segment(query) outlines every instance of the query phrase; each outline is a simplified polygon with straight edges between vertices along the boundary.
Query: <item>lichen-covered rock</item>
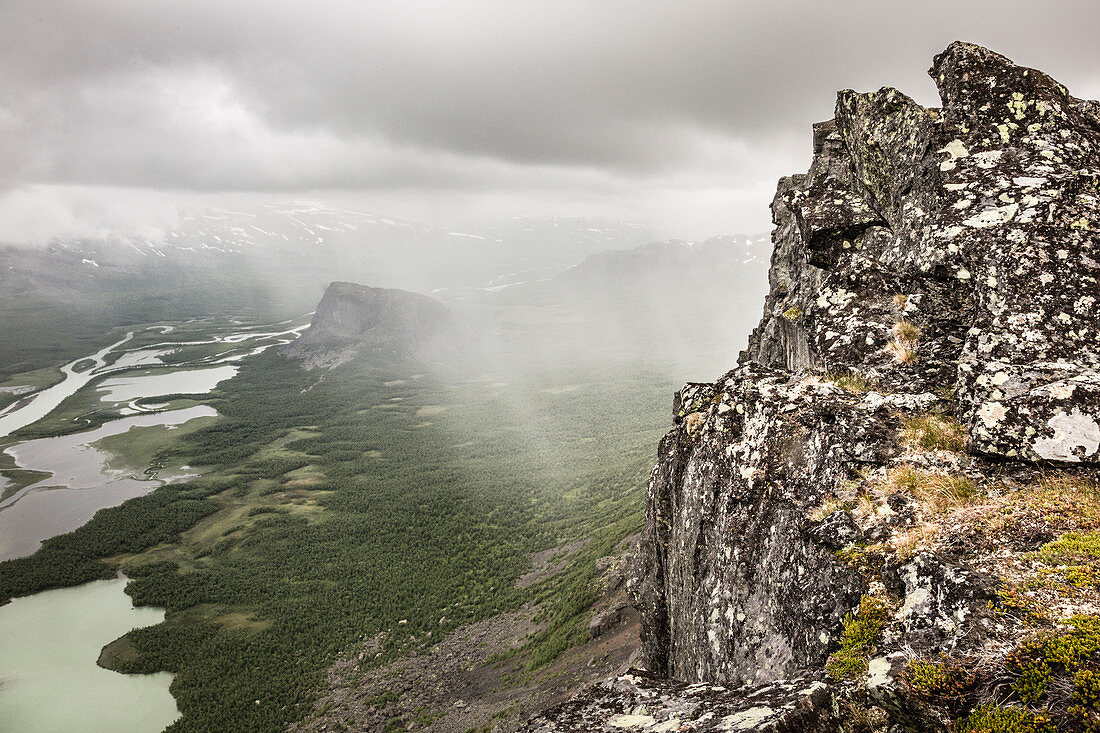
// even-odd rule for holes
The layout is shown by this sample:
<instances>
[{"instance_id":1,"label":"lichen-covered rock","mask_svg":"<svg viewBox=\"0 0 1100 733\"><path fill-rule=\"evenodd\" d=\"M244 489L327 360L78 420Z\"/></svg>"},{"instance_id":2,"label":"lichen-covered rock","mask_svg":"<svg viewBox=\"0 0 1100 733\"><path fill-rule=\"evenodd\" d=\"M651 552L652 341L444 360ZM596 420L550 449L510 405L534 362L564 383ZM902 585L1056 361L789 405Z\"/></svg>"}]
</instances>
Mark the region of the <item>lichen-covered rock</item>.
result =
<instances>
[{"instance_id":1,"label":"lichen-covered rock","mask_svg":"<svg viewBox=\"0 0 1100 733\"><path fill-rule=\"evenodd\" d=\"M642 614L643 666L691 686L637 675L626 692L612 683L547 716L536 730L655 730L699 706L700 689L723 711L748 711L753 694L826 672L833 714L807 718L797 730L944 730L991 720L1029 721L1040 731L1054 719L1067 730L1100 730L1100 680L1089 676L1100 663L1100 232L1100 103L1077 100L1049 76L972 44L954 43L934 60L930 73L940 90L943 109L926 109L895 89L839 93L834 120L814 126L813 162L806 174L781 179L772 205L774 249L763 316L736 368L712 384L689 384L674 399L673 429L663 438L648 490L636 602ZM716 710L701 731L733 719Z\"/></svg>"},{"instance_id":2,"label":"lichen-covered rock","mask_svg":"<svg viewBox=\"0 0 1100 733\"><path fill-rule=\"evenodd\" d=\"M857 572L836 562L834 550L806 532L805 514L828 497L828 487L848 477L848 463L886 460L894 449L896 422L887 406L868 407L861 398L813 376L792 382L788 376L748 364L728 374L713 389L704 405L681 396L677 404L703 407L684 416L680 426L663 439L647 497L645 570L637 594L644 615L643 650L652 670L690 681L767 682L824 663L844 615L858 602L862 585Z\"/></svg>"},{"instance_id":3,"label":"lichen-covered rock","mask_svg":"<svg viewBox=\"0 0 1100 733\"><path fill-rule=\"evenodd\" d=\"M956 638L960 629L966 625L975 608L994 599L994 595L984 582L967 568L947 565L938 561L931 553L922 552L899 568L897 574L904 586L901 604L895 615L907 640L927 648L937 648L948 651L942 644L943 640Z\"/></svg>"},{"instance_id":4,"label":"lichen-covered rock","mask_svg":"<svg viewBox=\"0 0 1100 733\"><path fill-rule=\"evenodd\" d=\"M1017 66L997 53L957 42L936 58L931 72L945 101L943 110L924 109L896 90L839 93L835 121L815 129L815 160L808 174L781 181L773 208L776 224L771 290L761 325L751 339L745 359L788 369L857 369L885 380L893 388L911 390L922 382L934 385L957 381L961 415L970 427L973 450L1004 457L1066 462L1100 463L1100 258L1096 245L1100 230L1100 132L1093 103L1077 100L1042 72ZM919 339L898 339L898 322L919 323ZM866 213L867 201L880 220Z\"/></svg>"}]
</instances>

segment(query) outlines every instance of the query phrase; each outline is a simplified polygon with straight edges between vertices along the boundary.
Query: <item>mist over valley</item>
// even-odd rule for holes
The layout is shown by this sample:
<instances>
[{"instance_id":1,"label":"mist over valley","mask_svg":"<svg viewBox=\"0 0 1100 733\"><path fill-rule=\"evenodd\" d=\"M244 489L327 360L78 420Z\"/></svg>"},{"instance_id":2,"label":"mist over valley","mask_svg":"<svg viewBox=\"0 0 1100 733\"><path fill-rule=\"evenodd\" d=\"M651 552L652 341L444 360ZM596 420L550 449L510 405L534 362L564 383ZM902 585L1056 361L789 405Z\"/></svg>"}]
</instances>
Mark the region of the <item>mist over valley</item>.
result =
<instances>
[{"instance_id":1,"label":"mist over valley","mask_svg":"<svg viewBox=\"0 0 1100 733\"><path fill-rule=\"evenodd\" d=\"M1100 7L1070 2L780 4L717 0L648 3L514 0L247 1L6 0L0 4L0 731L15 733L397 733L773 732L828 733L1090 733L1100 725L1100 76L1095 50Z\"/></svg>"}]
</instances>

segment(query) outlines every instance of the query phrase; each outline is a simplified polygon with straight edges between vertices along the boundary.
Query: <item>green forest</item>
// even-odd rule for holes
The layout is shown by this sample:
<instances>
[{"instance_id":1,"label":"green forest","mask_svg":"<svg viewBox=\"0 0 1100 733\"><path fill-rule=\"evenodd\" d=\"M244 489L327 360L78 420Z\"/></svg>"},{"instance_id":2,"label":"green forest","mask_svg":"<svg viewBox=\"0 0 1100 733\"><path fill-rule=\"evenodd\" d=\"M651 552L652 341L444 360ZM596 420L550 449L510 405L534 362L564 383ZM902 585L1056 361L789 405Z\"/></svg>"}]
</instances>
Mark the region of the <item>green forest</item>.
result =
<instances>
[{"instance_id":1,"label":"green forest","mask_svg":"<svg viewBox=\"0 0 1100 733\"><path fill-rule=\"evenodd\" d=\"M641 525L644 488L658 438L667 423L667 400L674 385L659 371L627 374L615 367L459 377L411 373L406 365L354 362L326 372L310 372L270 351L245 362L236 378L221 384L211 404L224 416L209 427L188 434L158 459L207 468L201 478L173 485L99 513L83 528L48 540L34 556L0 563L0 599L124 573L132 579L127 591L136 603L167 608L165 623L133 632L108 648L104 661L122 672L176 672L171 689L183 714L170 731L277 731L308 712L329 663L354 643L386 631L381 662L426 645L457 626L540 599L550 624L525 650L530 666L543 665L569 646L585 640L595 561ZM566 570L532 587L516 590L514 580L529 569L530 553L576 539L587 541Z\"/></svg>"}]
</instances>

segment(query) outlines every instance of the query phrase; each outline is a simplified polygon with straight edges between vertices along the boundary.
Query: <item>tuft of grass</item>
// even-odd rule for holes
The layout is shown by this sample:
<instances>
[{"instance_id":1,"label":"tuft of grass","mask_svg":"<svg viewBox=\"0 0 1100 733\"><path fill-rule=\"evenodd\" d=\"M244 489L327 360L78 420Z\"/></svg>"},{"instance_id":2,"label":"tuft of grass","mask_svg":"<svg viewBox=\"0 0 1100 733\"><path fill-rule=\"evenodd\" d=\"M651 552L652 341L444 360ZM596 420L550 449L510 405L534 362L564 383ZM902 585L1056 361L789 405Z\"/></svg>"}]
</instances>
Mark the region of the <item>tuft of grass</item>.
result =
<instances>
[{"instance_id":1,"label":"tuft of grass","mask_svg":"<svg viewBox=\"0 0 1100 733\"><path fill-rule=\"evenodd\" d=\"M840 647L829 659L826 665L826 671L835 680L851 679L859 676L866 672L869 659L879 641L888 616L886 604L880 599L870 596L863 596L856 614L850 614L844 619Z\"/></svg>"},{"instance_id":2,"label":"tuft of grass","mask_svg":"<svg viewBox=\"0 0 1100 733\"><path fill-rule=\"evenodd\" d=\"M965 451L968 435L966 427L950 417L935 415L922 415L903 419L902 424L901 439L906 444L926 450L944 450L954 452Z\"/></svg>"},{"instance_id":3,"label":"tuft of grass","mask_svg":"<svg viewBox=\"0 0 1100 733\"><path fill-rule=\"evenodd\" d=\"M927 485L926 490L935 503L941 507L959 506L971 503L981 495L976 483L963 475L952 474L942 475L936 474Z\"/></svg>"},{"instance_id":4,"label":"tuft of grass","mask_svg":"<svg viewBox=\"0 0 1100 733\"><path fill-rule=\"evenodd\" d=\"M789 321L797 321L801 316L803 312L801 308L795 307L790 307L781 314L783 318L787 319Z\"/></svg>"},{"instance_id":5,"label":"tuft of grass","mask_svg":"<svg viewBox=\"0 0 1100 733\"><path fill-rule=\"evenodd\" d=\"M1089 477L1070 475L1049 475L1042 478L1039 483L1041 490L1075 498L1076 500L1093 505L1100 504L1100 481Z\"/></svg>"},{"instance_id":6,"label":"tuft of grass","mask_svg":"<svg viewBox=\"0 0 1100 733\"><path fill-rule=\"evenodd\" d=\"M877 387L877 382L857 372L850 372L836 372L826 374L826 379L837 386L846 391L857 394L861 393L865 393Z\"/></svg>"},{"instance_id":7,"label":"tuft of grass","mask_svg":"<svg viewBox=\"0 0 1100 733\"><path fill-rule=\"evenodd\" d=\"M899 467L888 474L887 479L887 488L917 494L926 483L928 472L919 470L907 464Z\"/></svg>"},{"instance_id":8,"label":"tuft of grass","mask_svg":"<svg viewBox=\"0 0 1100 733\"><path fill-rule=\"evenodd\" d=\"M706 418L705 414L702 412L694 412L687 415L683 421L685 428L690 436L694 436L701 430Z\"/></svg>"},{"instance_id":9,"label":"tuft of grass","mask_svg":"<svg viewBox=\"0 0 1100 733\"><path fill-rule=\"evenodd\" d=\"M892 340L884 347L883 352L889 354L894 359L895 363L902 364L910 364L914 363L919 359L916 350L910 346L902 343L896 340Z\"/></svg>"},{"instance_id":10,"label":"tuft of grass","mask_svg":"<svg viewBox=\"0 0 1100 733\"><path fill-rule=\"evenodd\" d=\"M825 500L821 505L809 512L808 517L814 521L821 521L835 512L839 510L848 510L851 508L845 502L836 498Z\"/></svg>"},{"instance_id":11,"label":"tuft of grass","mask_svg":"<svg viewBox=\"0 0 1100 733\"><path fill-rule=\"evenodd\" d=\"M911 322L904 320L898 320L892 330L890 340L884 348L883 351L893 357L895 362L901 364L914 364L918 359L916 347L921 335L921 329Z\"/></svg>"},{"instance_id":12,"label":"tuft of grass","mask_svg":"<svg viewBox=\"0 0 1100 733\"><path fill-rule=\"evenodd\" d=\"M956 386L953 384L945 383L935 387L934 392L935 395L946 402L953 402L957 399Z\"/></svg>"},{"instance_id":13,"label":"tuft of grass","mask_svg":"<svg viewBox=\"0 0 1100 733\"><path fill-rule=\"evenodd\" d=\"M895 337L898 341L914 344L918 341L922 333L921 329L910 321L902 320L896 322L893 330Z\"/></svg>"},{"instance_id":14,"label":"tuft of grass","mask_svg":"<svg viewBox=\"0 0 1100 733\"><path fill-rule=\"evenodd\" d=\"M907 560L916 555L919 550L929 548L934 542L939 532L939 526L928 522L922 522L915 527L897 535L889 542L894 551L894 555L900 560Z\"/></svg>"},{"instance_id":15,"label":"tuft of grass","mask_svg":"<svg viewBox=\"0 0 1100 733\"><path fill-rule=\"evenodd\" d=\"M893 301L899 310L904 310L904 309L908 303L909 296L901 293L896 293L893 297Z\"/></svg>"},{"instance_id":16,"label":"tuft of grass","mask_svg":"<svg viewBox=\"0 0 1100 733\"><path fill-rule=\"evenodd\" d=\"M991 529L999 529L1006 524L1012 525L1015 520L1034 522L1038 521L1056 532L1072 531L1085 532L1100 529L1100 484L1093 480L1079 476L1054 474L1043 477L1037 482L1021 490L1010 492L1011 502L998 516L1007 522L994 523Z\"/></svg>"},{"instance_id":17,"label":"tuft of grass","mask_svg":"<svg viewBox=\"0 0 1100 733\"><path fill-rule=\"evenodd\" d=\"M946 474L918 469L908 465L903 465L888 474L883 488L910 493L922 501L929 502L939 509L947 509L969 504L982 497L981 491L975 482L961 474Z\"/></svg>"}]
</instances>

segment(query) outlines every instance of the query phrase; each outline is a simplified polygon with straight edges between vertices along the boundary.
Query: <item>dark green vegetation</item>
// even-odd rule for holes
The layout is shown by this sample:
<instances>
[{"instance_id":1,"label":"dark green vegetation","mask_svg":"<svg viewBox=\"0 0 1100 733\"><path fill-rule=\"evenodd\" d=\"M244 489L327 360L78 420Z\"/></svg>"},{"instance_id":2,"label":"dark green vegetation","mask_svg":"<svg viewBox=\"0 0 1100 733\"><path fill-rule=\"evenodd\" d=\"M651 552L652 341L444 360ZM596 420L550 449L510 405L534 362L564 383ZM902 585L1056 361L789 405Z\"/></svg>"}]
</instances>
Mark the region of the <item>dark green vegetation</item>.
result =
<instances>
[{"instance_id":1,"label":"dark green vegetation","mask_svg":"<svg viewBox=\"0 0 1100 733\"><path fill-rule=\"evenodd\" d=\"M10 404L17 401L31 392L51 386L63 380L63 374L55 367L51 366L19 374L0 382L0 409L6 408Z\"/></svg>"},{"instance_id":2,"label":"dark green vegetation","mask_svg":"<svg viewBox=\"0 0 1100 733\"><path fill-rule=\"evenodd\" d=\"M47 540L35 556L0 564L0 599L112 575L121 567L134 581L128 590L137 603L167 607L166 623L132 633L104 659L120 670L142 672L166 669L177 673L172 689L183 715L171 731L277 730L307 712L329 662L357 641L384 632L381 661L420 647L458 626L538 598L544 601L549 625L526 650L533 666L544 663L584 638L595 560L640 526L645 478L665 419L671 382L657 373L627 378L614 368L554 374L553 382L537 374L459 380L394 373L396 368L345 366L320 377L271 352L245 362L237 378L220 386L214 405L225 417L212 426L190 434L159 460L215 467L201 479L172 486L100 513L74 533ZM529 568L529 553L575 539L588 540L565 571L528 589L516 589L513 581Z\"/></svg>"},{"instance_id":3,"label":"dark green vegetation","mask_svg":"<svg viewBox=\"0 0 1100 733\"><path fill-rule=\"evenodd\" d=\"M1044 715L1037 715L1021 708L986 705L976 710L964 721L960 729L961 733L1055 733L1056 729L1050 718Z\"/></svg>"},{"instance_id":4,"label":"dark green vegetation","mask_svg":"<svg viewBox=\"0 0 1100 733\"><path fill-rule=\"evenodd\" d=\"M954 716L966 703L967 697L978 681L974 671L945 657L935 661L910 661L903 676L906 686L923 699L949 708Z\"/></svg>"},{"instance_id":5,"label":"dark green vegetation","mask_svg":"<svg viewBox=\"0 0 1100 733\"><path fill-rule=\"evenodd\" d=\"M864 596L861 600L859 610L854 614L850 614L843 620L843 630L839 649L829 659L825 669L833 679L850 679L858 676L867 670L868 661L872 652L881 639L883 629L889 616L889 611L883 601L871 596Z\"/></svg>"}]
</instances>

